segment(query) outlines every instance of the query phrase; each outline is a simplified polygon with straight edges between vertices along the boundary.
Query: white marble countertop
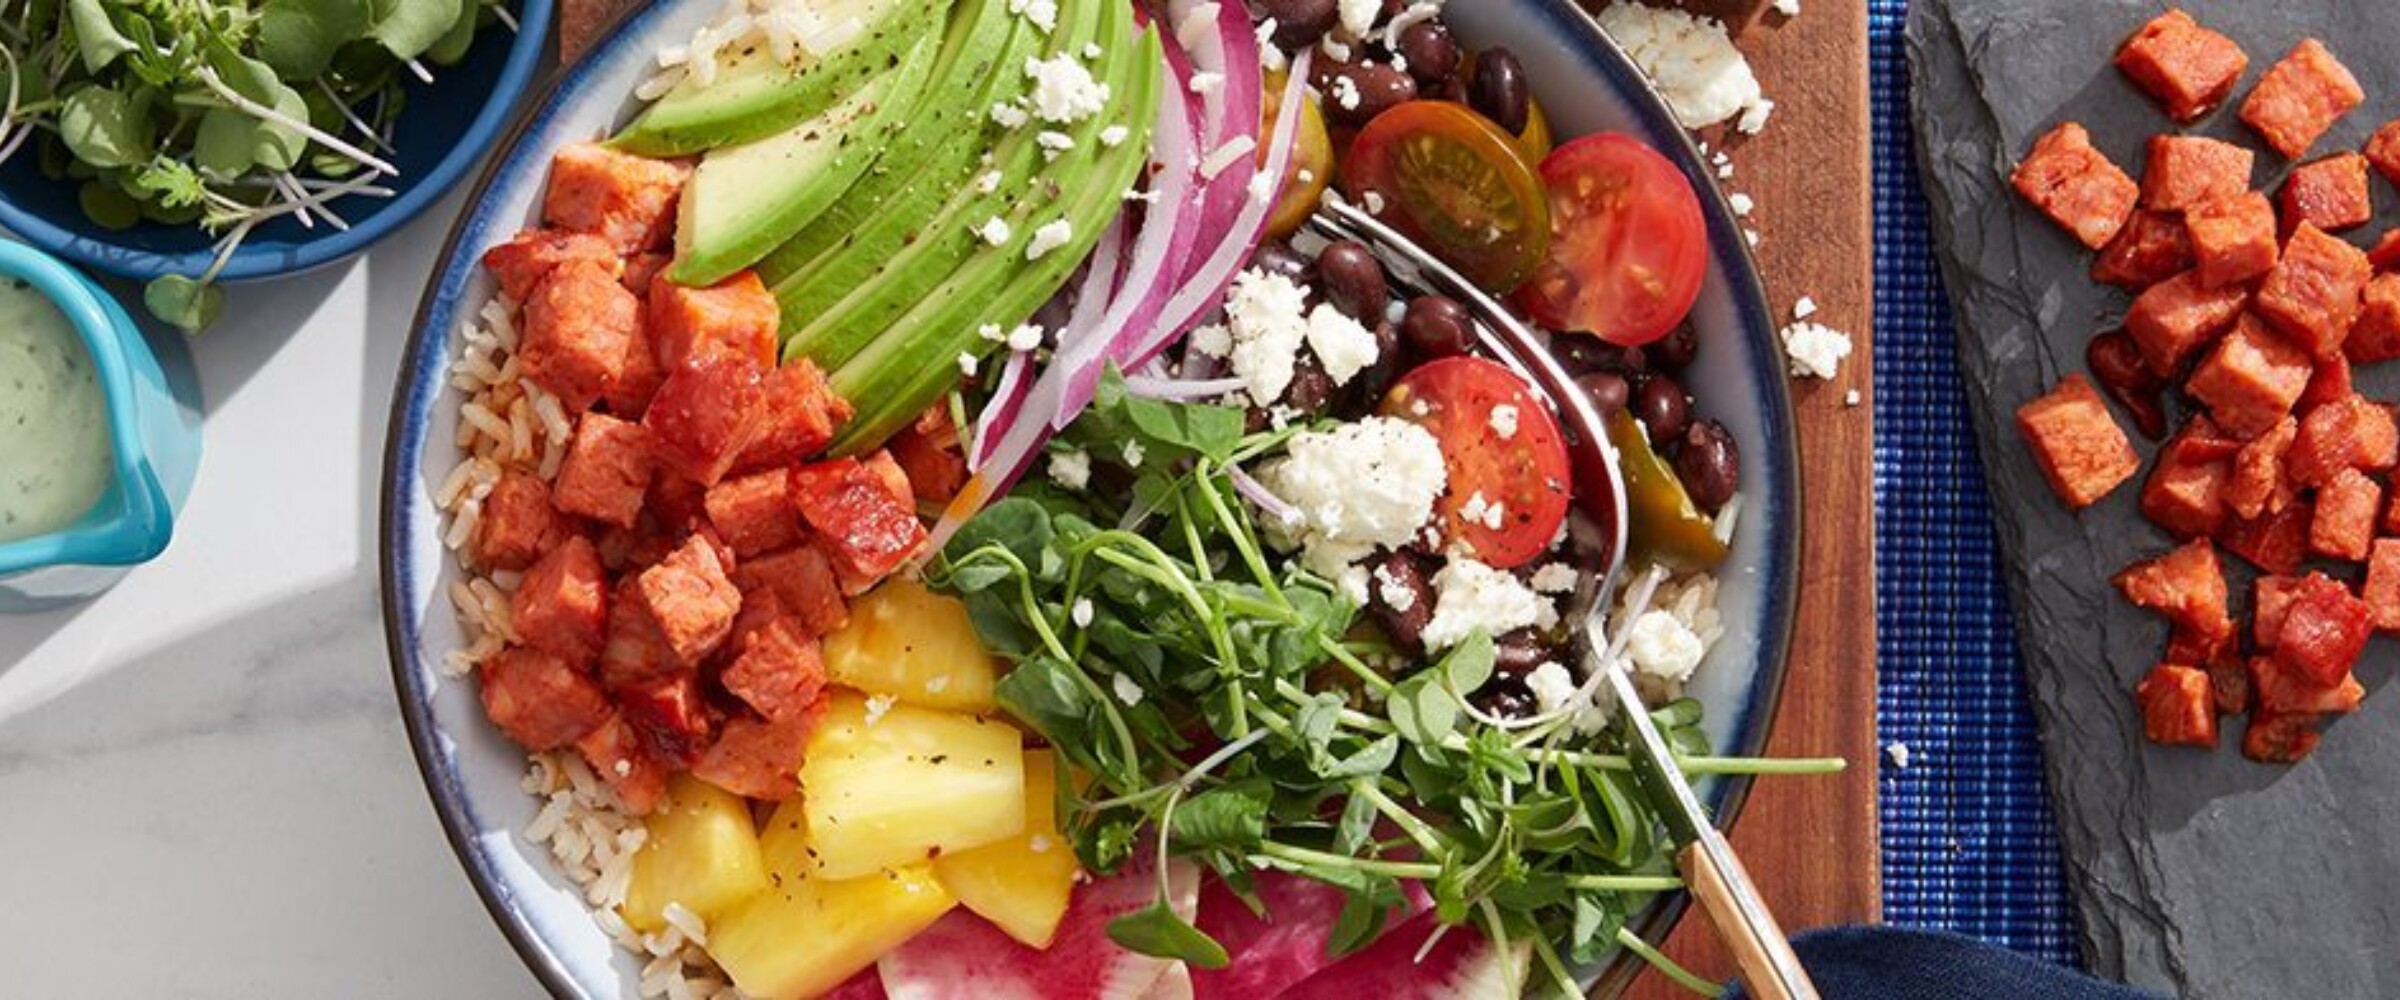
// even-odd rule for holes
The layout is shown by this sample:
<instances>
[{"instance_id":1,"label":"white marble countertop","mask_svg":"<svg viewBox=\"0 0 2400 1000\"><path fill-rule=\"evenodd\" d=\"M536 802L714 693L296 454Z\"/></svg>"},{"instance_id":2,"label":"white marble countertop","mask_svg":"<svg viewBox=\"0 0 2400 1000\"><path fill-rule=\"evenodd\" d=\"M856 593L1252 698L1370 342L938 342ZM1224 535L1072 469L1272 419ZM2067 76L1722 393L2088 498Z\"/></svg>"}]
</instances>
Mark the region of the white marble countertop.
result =
<instances>
[{"instance_id":1,"label":"white marble countertop","mask_svg":"<svg viewBox=\"0 0 2400 1000\"><path fill-rule=\"evenodd\" d=\"M236 287L225 319L190 346L207 431L198 482L168 551L100 598L48 614L0 618L0 964L8 997L158 996L181 1000L314 998L531 998L542 994L482 909L441 835L398 717L378 615L375 547L381 455L395 371L427 269L460 202L455 195L361 260L275 284Z\"/></svg>"}]
</instances>

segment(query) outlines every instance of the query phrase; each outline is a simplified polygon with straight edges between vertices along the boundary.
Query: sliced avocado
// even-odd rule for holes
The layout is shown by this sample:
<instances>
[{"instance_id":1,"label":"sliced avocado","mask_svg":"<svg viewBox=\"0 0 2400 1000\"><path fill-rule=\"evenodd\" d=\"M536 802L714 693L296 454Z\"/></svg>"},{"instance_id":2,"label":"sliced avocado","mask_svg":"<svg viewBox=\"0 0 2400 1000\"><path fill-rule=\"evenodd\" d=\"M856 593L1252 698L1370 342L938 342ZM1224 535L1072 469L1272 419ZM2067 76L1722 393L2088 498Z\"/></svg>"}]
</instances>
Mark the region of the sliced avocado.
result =
<instances>
[{"instance_id":1,"label":"sliced avocado","mask_svg":"<svg viewBox=\"0 0 2400 1000\"><path fill-rule=\"evenodd\" d=\"M1129 72L1112 74L1119 97L1106 116L1132 133L1120 146L1101 149L1088 167L1048 188L1021 232L1029 234L1035 221L1066 220L1073 229L1069 242L1034 261L1025 258L1026 235L981 255L926 296L870 346L836 370L831 380L836 392L855 403L857 412L831 446L836 455L853 454L876 447L953 387L960 375L955 359L963 353L985 353L993 346L976 331L981 322L998 322L1011 327L1026 320L1067 281L1123 207L1124 193L1136 182L1149 162L1149 142L1158 98L1167 78L1158 30L1154 26L1144 29L1139 46L1124 46L1137 56Z\"/></svg>"},{"instance_id":2,"label":"sliced avocado","mask_svg":"<svg viewBox=\"0 0 2400 1000\"><path fill-rule=\"evenodd\" d=\"M1092 159L1107 113L1077 123L1067 134L1076 140L1072 151L1047 158L1038 138L1045 129L1039 121L1006 130L989 147L989 171L1002 179L996 186L972 183L949 187L946 199L933 214L914 218L895 210L880 217L805 274L786 279L775 288L785 321L785 354L805 354L829 370L843 364L979 252L999 250L975 232L992 217L1007 221L1020 247L1030 232L1020 224L1031 195L1037 194L1044 180ZM1110 37L1131 39L1131 5L1110 0L1080 0L1061 6L1059 23L1050 34L1050 52L1080 53L1086 45ZM1103 47L1104 64L1094 75L1121 93L1129 44ZM1003 75L1022 75L1016 67L1002 66Z\"/></svg>"},{"instance_id":3,"label":"sliced avocado","mask_svg":"<svg viewBox=\"0 0 2400 1000\"><path fill-rule=\"evenodd\" d=\"M780 64L761 48L731 54L707 87L688 80L663 96L610 141L625 152L654 157L678 156L765 138L818 115L890 69L901 54L942 26L950 0L829 0L820 13L827 24L855 23L857 27L842 44L790 65Z\"/></svg>"},{"instance_id":4,"label":"sliced avocado","mask_svg":"<svg viewBox=\"0 0 2400 1000\"><path fill-rule=\"evenodd\" d=\"M709 286L744 269L809 224L863 177L923 100L940 45L929 36L904 53L897 68L873 80L820 115L766 139L708 151L681 195L677 232L677 258L668 278L686 286Z\"/></svg>"},{"instance_id":5,"label":"sliced avocado","mask_svg":"<svg viewBox=\"0 0 2400 1000\"><path fill-rule=\"evenodd\" d=\"M1043 37L1030 20L1011 11L1011 0L965 0L953 13L952 35L927 99L911 116L908 127L893 141L868 176L806 228L759 263L760 274L771 287L808 273L820 258L833 253L868 255L885 242L896 252L900 241L877 236L878 227L897 231L920 223L966 183L980 155L990 148L988 109L994 103L1015 100L1030 87L1022 73L1001 71L1039 53Z\"/></svg>"}]
</instances>

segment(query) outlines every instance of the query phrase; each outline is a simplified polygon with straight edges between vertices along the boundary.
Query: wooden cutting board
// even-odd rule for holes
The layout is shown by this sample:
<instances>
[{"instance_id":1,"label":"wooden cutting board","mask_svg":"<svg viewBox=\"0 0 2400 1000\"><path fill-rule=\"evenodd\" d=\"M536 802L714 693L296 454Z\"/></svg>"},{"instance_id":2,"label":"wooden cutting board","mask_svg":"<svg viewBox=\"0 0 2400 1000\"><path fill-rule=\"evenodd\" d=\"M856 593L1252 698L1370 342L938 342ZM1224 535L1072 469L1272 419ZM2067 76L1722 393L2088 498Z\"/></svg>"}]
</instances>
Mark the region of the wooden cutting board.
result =
<instances>
[{"instance_id":1,"label":"wooden cutting board","mask_svg":"<svg viewBox=\"0 0 2400 1000\"><path fill-rule=\"evenodd\" d=\"M1696 0L1686 6L1728 22L1775 107L1764 130L1757 136L1707 135L1714 149L1721 140L1736 169L1726 189L1749 195L1757 206L1747 221L1762 235L1755 250L1778 322L1788 322L1793 301L1806 294L1819 306L1813 320L1850 334L1856 348L1833 382L1794 381L1804 476L1802 580L1789 672L1768 752L1776 756L1846 756L1852 767L1839 776L1765 779L1757 782L1733 831L1732 840L1786 930L1879 920L1881 892L1878 831L1871 392L1872 225L1867 24L1860 0L1801 0L1797 19L1775 13L1764 0ZM1734 972L1703 918L1691 914L1673 932L1665 951L1696 971L1723 982ZM1631 992L1637 998L1690 996L1660 976L1646 973ZM1852 389L1861 395L1857 407L1845 404Z\"/></svg>"},{"instance_id":2,"label":"wooden cutting board","mask_svg":"<svg viewBox=\"0 0 2400 1000\"><path fill-rule=\"evenodd\" d=\"M1762 236L1756 251L1779 320L1803 294L1819 305L1814 320L1851 334L1856 349L1835 381L1793 383L1801 436L1805 504L1800 602L1789 673L1769 750L1777 756L1845 756L1853 766L1840 776L1767 780L1756 783L1732 838L1787 930L1870 921L1881 915L1876 806L1875 660L1870 332L1872 292L1870 152L1866 20L1859 0L1802 0L1802 16L1786 19L1761 0L1695 0L1690 7L1728 22L1776 108L1758 136L1708 135L1727 151L1736 168L1727 189L1748 194L1757 205L1749 221ZM561 9L560 50L569 62L621 11L645 0L566 0ZM1723 980L1732 968L1699 918L1679 925L1666 950L1702 973ZM1687 995L1652 974L1635 983L1635 996Z\"/></svg>"}]
</instances>

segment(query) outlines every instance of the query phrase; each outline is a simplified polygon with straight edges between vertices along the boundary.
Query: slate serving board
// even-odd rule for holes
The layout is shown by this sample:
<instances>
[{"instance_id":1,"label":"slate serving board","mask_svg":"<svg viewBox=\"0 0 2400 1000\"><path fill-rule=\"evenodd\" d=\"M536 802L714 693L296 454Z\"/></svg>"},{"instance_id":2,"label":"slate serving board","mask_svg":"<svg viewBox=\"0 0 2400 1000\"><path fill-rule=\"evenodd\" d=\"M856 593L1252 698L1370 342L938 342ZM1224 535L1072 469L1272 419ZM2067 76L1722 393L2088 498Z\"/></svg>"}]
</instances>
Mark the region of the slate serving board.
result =
<instances>
[{"instance_id":1,"label":"slate serving board","mask_svg":"<svg viewBox=\"0 0 2400 1000\"><path fill-rule=\"evenodd\" d=\"M2133 0L1917 0L1907 25L1918 155L1957 324L1958 344L1991 489L2087 961L2096 972L2186 997L2400 997L2400 693L2386 693L2400 648L2379 638L2358 670L2370 693L2362 713L2334 723L2315 756L2293 768L2254 764L2239 754L2240 724L2231 720L2218 753L2154 747L2144 742L2130 691L2163 650L2165 625L2117 598L2107 578L2129 562L2166 550L2172 542L2138 515L2136 480L2080 514L2069 513L2049 491L2013 426L2015 408L2083 367L2083 348L2091 334L2115 326L2129 298L2088 280L2089 253L2014 196L2006 175L2034 138L2060 120L2082 121L2109 157L2138 177L2146 137L2175 127L2109 63L2116 44L2163 7ZM2191 0L2181 6L2242 44L2252 61L2232 103L2302 36L2323 38L2361 80L2369 100L2317 143L2315 154L2354 148L2400 108L2400 9L2387 0ZM2378 221L2348 235L2364 242L2390 225L2400 194L2377 178ZM2229 108L2195 125L2192 131L2255 144ZM2359 373L2361 390L2388 401L2400 377L2389 365ZM2262 150L2254 183L2272 192L2289 164ZM2237 601L2246 603L2248 573L2234 572Z\"/></svg>"}]
</instances>

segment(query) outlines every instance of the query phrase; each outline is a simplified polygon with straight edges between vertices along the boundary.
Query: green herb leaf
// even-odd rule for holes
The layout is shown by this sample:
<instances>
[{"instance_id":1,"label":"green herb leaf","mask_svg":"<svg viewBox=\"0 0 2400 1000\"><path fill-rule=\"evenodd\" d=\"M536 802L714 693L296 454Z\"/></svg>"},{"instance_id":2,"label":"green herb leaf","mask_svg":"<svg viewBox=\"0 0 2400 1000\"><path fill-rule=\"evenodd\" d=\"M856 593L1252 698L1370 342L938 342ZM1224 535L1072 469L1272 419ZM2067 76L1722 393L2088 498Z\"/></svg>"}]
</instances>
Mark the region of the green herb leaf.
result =
<instances>
[{"instance_id":1,"label":"green herb leaf","mask_svg":"<svg viewBox=\"0 0 2400 1000\"><path fill-rule=\"evenodd\" d=\"M125 53L136 50L137 46L120 31L112 21L102 0L67 0L68 21L74 33L79 56L86 73L97 75Z\"/></svg>"},{"instance_id":2,"label":"green herb leaf","mask_svg":"<svg viewBox=\"0 0 2400 1000\"><path fill-rule=\"evenodd\" d=\"M1158 958L1181 960L1201 969L1222 969L1229 963L1229 956L1221 944L1180 917L1161 900L1148 908L1111 921L1107 928L1108 936L1119 945L1131 951Z\"/></svg>"},{"instance_id":3,"label":"green herb leaf","mask_svg":"<svg viewBox=\"0 0 2400 1000\"><path fill-rule=\"evenodd\" d=\"M1208 791L1184 800L1174 811L1171 826L1173 838L1190 848L1244 853L1254 849L1265 837L1268 801L1263 794L1229 788Z\"/></svg>"},{"instance_id":4,"label":"green herb leaf","mask_svg":"<svg viewBox=\"0 0 2400 1000\"><path fill-rule=\"evenodd\" d=\"M78 204L87 216L106 229L122 231L137 225L141 219L141 204L118 185L106 180L92 180L81 185L78 190Z\"/></svg>"},{"instance_id":5,"label":"green herb leaf","mask_svg":"<svg viewBox=\"0 0 2400 1000\"><path fill-rule=\"evenodd\" d=\"M426 57L439 65L454 65L465 57L472 47L486 0L462 0L457 17L443 37L427 50Z\"/></svg>"},{"instance_id":6,"label":"green herb leaf","mask_svg":"<svg viewBox=\"0 0 2400 1000\"><path fill-rule=\"evenodd\" d=\"M144 289L144 305L156 318L188 333L196 333L214 323L223 311L225 298L222 288L181 275L167 274L152 280Z\"/></svg>"},{"instance_id":7,"label":"green herb leaf","mask_svg":"<svg viewBox=\"0 0 2400 1000\"><path fill-rule=\"evenodd\" d=\"M61 139L78 160L91 166L105 169L141 164L151 159L153 142L147 104L118 91L98 86L87 86L69 93L60 112L58 124Z\"/></svg>"},{"instance_id":8,"label":"green herb leaf","mask_svg":"<svg viewBox=\"0 0 2400 1000\"><path fill-rule=\"evenodd\" d=\"M1405 901L1396 883L1387 878L1377 878L1366 889L1348 894L1327 937L1326 953L1329 958L1338 959L1353 953L1375 940L1381 933L1392 910Z\"/></svg>"},{"instance_id":9,"label":"green herb leaf","mask_svg":"<svg viewBox=\"0 0 2400 1000\"><path fill-rule=\"evenodd\" d=\"M374 12L368 0L268 0L259 9L255 49L257 57L286 79L312 79L324 73L343 44L363 36L372 25Z\"/></svg>"},{"instance_id":10,"label":"green herb leaf","mask_svg":"<svg viewBox=\"0 0 2400 1000\"><path fill-rule=\"evenodd\" d=\"M283 82L266 63L243 56L220 44L209 50L209 64L229 88L254 102L273 108L277 114L294 122L307 122L309 114L306 102L298 92ZM288 171L298 163L309 142L304 133L290 124L224 108L256 123L249 142L251 158L255 164L271 171ZM218 138L219 142L239 141L229 136Z\"/></svg>"},{"instance_id":11,"label":"green herb leaf","mask_svg":"<svg viewBox=\"0 0 2400 1000\"><path fill-rule=\"evenodd\" d=\"M375 20L367 34L401 61L411 60L425 53L442 40L459 16L461 4L470 0L379 0L375 5Z\"/></svg>"}]
</instances>

